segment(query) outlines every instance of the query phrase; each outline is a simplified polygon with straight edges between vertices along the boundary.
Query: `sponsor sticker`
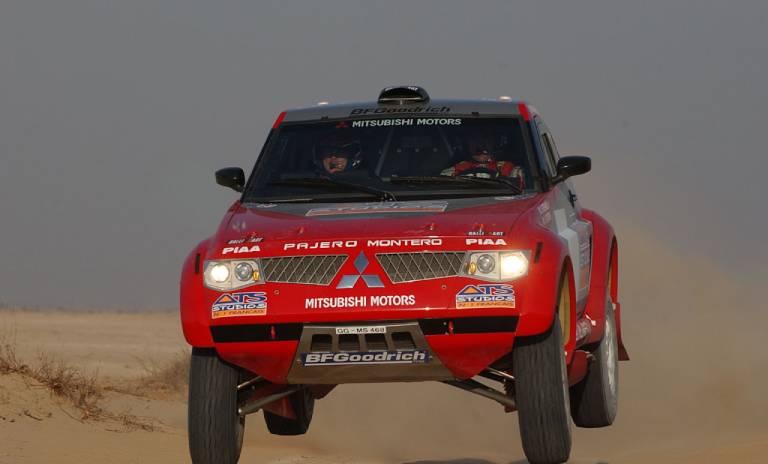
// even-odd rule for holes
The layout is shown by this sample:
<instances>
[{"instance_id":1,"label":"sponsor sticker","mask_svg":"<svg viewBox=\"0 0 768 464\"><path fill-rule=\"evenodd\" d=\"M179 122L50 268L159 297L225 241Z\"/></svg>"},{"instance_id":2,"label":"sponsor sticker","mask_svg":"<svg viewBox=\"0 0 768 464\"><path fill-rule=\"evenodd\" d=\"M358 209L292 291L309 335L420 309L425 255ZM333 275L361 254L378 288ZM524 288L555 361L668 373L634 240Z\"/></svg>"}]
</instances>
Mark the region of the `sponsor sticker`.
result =
<instances>
[{"instance_id":1,"label":"sponsor sticker","mask_svg":"<svg viewBox=\"0 0 768 464\"><path fill-rule=\"evenodd\" d=\"M285 243L282 250L310 250L325 249L348 248L353 248L358 246L358 240L348 240L344 241L329 241L307 242L297 242Z\"/></svg>"},{"instance_id":2,"label":"sponsor sticker","mask_svg":"<svg viewBox=\"0 0 768 464\"><path fill-rule=\"evenodd\" d=\"M515 294L514 289L511 285L505 284L481 284L479 285L466 285L460 292L456 294L456 309L473 308L515 308Z\"/></svg>"},{"instance_id":3,"label":"sponsor sticker","mask_svg":"<svg viewBox=\"0 0 768 464\"><path fill-rule=\"evenodd\" d=\"M491 231L480 230L476 231L471 231L467 232L467 235L472 236L485 236L483 235L492 236L504 236L506 232L502 231Z\"/></svg>"},{"instance_id":4,"label":"sponsor sticker","mask_svg":"<svg viewBox=\"0 0 768 464\"><path fill-rule=\"evenodd\" d=\"M261 251L259 245L253 245L249 246L232 246L223 248L221 252L224 255L232 253L234 254L251 253Z\"/></svg>"},{"instance_id":5,"label":"sponsor sticker","mask_svg":"<svg viewBox=\"0 0 768 464\"><path fill-rule=\"evenodd\" d=\"M401 126L443 126L447 125L452 126L457 126L462 124L462 119L458 118L400 118L396 119L380 119L360 120L352 121L351 127L378 127Z\"/></svg>"},{"instance_id":6,"label":"sponsor sticker","mask_svg":"<svg viewBox=\"0 0 768 464\"><path fill-rule=\"evenodd\" d=\"M494 199L499 201L518 200L522 200L531 198L535 197L538 193L525 193L527 194L522 194L514 196L500 196L494 197Z\"/></svg>"},{"instance_id":7,"label":"sponsor sticker","mask_svg":"<svg viewBox=\"0 0 768 464\"><path fill-rule=\"evenodd\" d=\"M351 308L381 307L413 306L416 304L415 295L375 295L371 296L326 297L305 298L305 309Z\"/></svg>"},{"instance_id":8,"label":"sponsor sticker","mask_svg":"<svg viewBox=\"0 0 768 464\"><path fill-rule=\"evenodd\" d=\"M539 205L537 207L538 212L543 215L544 214L550 211L550 206L549 202L545 200Z\"/></svg>"},{"instance_id":9,"label":"sponsor sticker","mask_svg":"<svg viewBox=\"0 0 768 464\"><path fill-rule=\"evenodd\" d=\"M396 107L356 108L351 110L350 115L382 114L403 113L446 113L451 112L451 108L446 106L440 107L425 107L421 106L400 108L395 106Z\"/></svg>"},{"instance_id":10,"label":"sponsor sticker","mask_svg":"<svg viewBox=\"0 0 768 464\"><path fill-rule=\"evenodd\" d=\"M442 245L442 239L438 238L428 238L424 239L373 239L367 241L367 247L404 247L413 246L417 247L422 246L438 246Z\"/></svg>"},{"instance_id":11,"label":"sponsor sticker","mask_svg":"<svg viewBox=\"0 0 768 464\"><path fill-rule=\"evenodd\" d=\"M335 330L337 335L358 334L386 334L386 326L356 326L354 327L337 327Z\"/></svg>"},{"instance_id":12,"label":"sponsor sticker","mask_svg":"<svg viewBox=\"0 0 768 464\"><path fill-rule=\"evenodd\" d=\"M369 214L408 213L430 213L428 212L440 213L445 211L447 207L447 203L441 202L389 202L384 204L380 203L366 203L358 205L348 206L341 206L310 209L306 214L307 217L348 215Z\"/></svg>"},{"instance_id":13,"label":"sponsor sticker","mask_svg":"<svg viewBox=\"0 0 768 464\"><path fill-rule=\"evenodd\" d=\"M429 353L425 350L406 350L402 351L359 352L343 352L339 353L317 352L303 353L301 357L303 365L307 367L314 366L343 365L398 364L420 364L429 362Z\"/></svg>"},{"instance_id":14,"label":"sponsor sticker","mask_svg":"<svg viewBox=\"0 0 768 464\"><path fill-rule=\"evenodd\" d=\"M548 226L552 221L552 215L550 205L548 201L544 201L537 207L540 217L540 221L543 226Z\"/></svg>"},{"instance_id":15,"label":"sponsor sticker","mask_svg":"<svg viewBox=\"0 0 768 464\"><path fill-rule=\"evenodd\" d=\"M494 239L490 238L466 238L466 245L508 245L504 239L498 238Z\"/></svg>"},{"instance_id":16,"label":"sponsor sticker","mask_svg":"<svg viewBox=\"0 0 768 464\"><path fill-rule=\"evenodd\" d=\"M237 293L225 293L219 296L213 304L211 308L213 319L225 317L261 315L265 315L267 311L267 296L265 292L241 292Z\"/></svg>"}]
</instances>

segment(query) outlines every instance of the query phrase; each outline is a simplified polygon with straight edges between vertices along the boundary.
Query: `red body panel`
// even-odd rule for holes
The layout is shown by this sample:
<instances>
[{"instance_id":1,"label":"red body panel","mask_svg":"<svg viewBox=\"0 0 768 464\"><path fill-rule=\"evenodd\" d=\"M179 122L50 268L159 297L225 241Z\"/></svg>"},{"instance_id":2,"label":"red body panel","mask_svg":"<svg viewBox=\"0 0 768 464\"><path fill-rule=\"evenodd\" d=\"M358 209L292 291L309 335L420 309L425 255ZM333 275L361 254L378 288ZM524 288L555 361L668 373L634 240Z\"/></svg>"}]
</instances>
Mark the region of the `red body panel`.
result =
<instances>
[{"instance_id":1,"label":"red body panel","mask_svg":"<svg viewBox=\"0 0 768 464\"><path fill-rule=\"evenodd\" d=\"M277 341L273 342L257 342L223 343L216 345L217 353L226 361L238 365L258 374L274 383L284 383L298 345L298 341Z\"/></svg>"},{"instance_id":2,"label":"red body panel","mask_svg":"<svg viewBox=\"0 0 768 464\"><path fill-rule=\"evenodd\" d=\"M470 378L476 375L494 361L511 351L515 335L506 333L496 333L494 334L460 334L427 336L427 341L438 357L452 372L456 377L461 379Z\"/></svg>"},{"instance_id":3,"label":"red body panel","mask_svg":"<svg viewBox=\"0 0 768 464\"><path fill-rule=\"evenodd\" d=\"M202 264L207 247L207 239L198 244L188 256L183 264L180 288L181 321L186 341L191 345L197 347L213 347L213 342L209 328L210 314L200 310L200 304L204 298L205 289L202 284L201 280Z\"/></svg>"},{"instance_id":4,"label":"red body panel","mask_svg":"<svg viewBox=\"0 0 768 464\"><path fill-rule=\"evenodd\" d=\"M564 272L570 284L571 311L567 349L569 363L575 349L576 301L567 245L561 237L542 225L536 206L552 197L549 192L530 197L503 201L484 206L419 216L375 218L337 218L326 220L233 204L224 218L216 235L198 245L184 263L181 281L181 319L186 339L193 346L214 347L222 358L264 377L274 383L285 383L297 350L298 341L213 343L210 328L218 325L388 321L475 316L518 316L516 333L428 335L426 340L436 356L458 378L470 378L511 351L516 337L541 334L551 326L555 313L559 285ZM532 259L527 275L510 282L515 292L515 307L456 309L456 295L465 285L483 283L473 278L459 276L397 284L390 282L374 256L379 253L434 251L529 250ZM265 315L211 319L211 306L222 293L204 287L202 274L206 260L310 255L346 253L349 257L329 286L269 283L254 285L236 291L266 292L269 306ZM608 224L594 213L585 210L585 215L595 226L595 251L592 287L586 311L603 325L599 309L604 307L605 281L613 233ZM307 308L308 298L350 296L413 295L413 304L359 308ZM362 250L371 260L365 272L381 276L385 288L369 288L359 284L352 291L335 288L343 274L359 274L353 265L354 256ZM228 242L245 236L262 238L257 251L234 256L223 253ZM368 239L439 238L439 245L401 246L382 246ZM487 243L470 243L472 231L483 231ZM337 243L323 249L322 242ZM306 247L297 247L296 243L307 243ZM503 245L493 242L502 238Z\"/></svg>"},{"instance_id":5,"label":"red body panel","mask_svg":"<svg viewBox=\"0 0 768 464\"><path fill-rule=\"evenodd\" d=\"M618 248L616 238L612 226L601 216L593 211L586 209L582 209L582 216L593 224L593 245L592 272L590 284L590 292L586 307L586 314L594 323L593 329L585 344L600 342L605 329L605 318L606 298L609 294L615 307L614 316L616 321L618 341L620 352L620 359L625 360L629 359L621 337L621 324L620 303L618 297ZM607 288L610 280L612 288Z\"/></svg>"}]
</instances>

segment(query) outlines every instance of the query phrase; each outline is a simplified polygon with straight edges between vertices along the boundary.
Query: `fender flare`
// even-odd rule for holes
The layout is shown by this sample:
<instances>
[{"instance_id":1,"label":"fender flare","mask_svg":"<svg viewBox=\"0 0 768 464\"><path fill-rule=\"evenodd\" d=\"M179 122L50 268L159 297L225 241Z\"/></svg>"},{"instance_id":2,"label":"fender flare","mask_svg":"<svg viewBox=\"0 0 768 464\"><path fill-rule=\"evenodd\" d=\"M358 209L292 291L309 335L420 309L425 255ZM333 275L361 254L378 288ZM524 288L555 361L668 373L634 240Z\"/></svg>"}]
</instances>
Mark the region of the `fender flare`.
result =
<instances>
[{"instance_id":1,"label":"fender flare","mask_svg":"<svg viewBox=\"0 0 768 464\"><path fill-rule=\"evenodd\" d=\"M180 319L185 338L192 347L209 348L214 346L212 336L209 328L210 318L210 313L203 310L200 304L202 297L202 264L205 259L209 238L198 244L188 255L182 267L180 286Z\"/></svg>"},{"instance_id":2,"label":"fender flare","mask_svg":"<svg viewBox=\"0 0 768 464\"><path fill-rule=\"evenodd\" d=\"M533 305L534 311L522 313L516 336L521 337L534 336L545 332L551 328L558 311L559 297L564 279L567 279L569 291L570 308L567 317L561 317L563 336L568 338L563 347L567 352L567 363L571 362L576 342L576 323L577 319L576 306L576 289L572 263L568 255L564 255L560 264L555 272L548 270L544 279L549 282L548 287L556 290L539 296L538 301ZM538 285L545 283L540 279Z\"/></svg>"},{"instance_id":3,"label":"fender flare","mask_svg":"<svg viewBox=\"0 0 768 464\"><path fill-rule=\"evenodd\" d=\"M592 268L590 278L590 292L587 299L585 314L594 324L591 332L584 344L590 344L599 342L603 336L605 328L605 315L606 301L609 294L614 305L614 315L616 324L619 350L619 359L628 361L629 357L624 346L621 331L621 306L618 295L619 268L618 255L618 242L613 228L604 218L592 210L582 209L582 217L592 223L593 230L592 245Z\"/></svg>"}]
</instances>

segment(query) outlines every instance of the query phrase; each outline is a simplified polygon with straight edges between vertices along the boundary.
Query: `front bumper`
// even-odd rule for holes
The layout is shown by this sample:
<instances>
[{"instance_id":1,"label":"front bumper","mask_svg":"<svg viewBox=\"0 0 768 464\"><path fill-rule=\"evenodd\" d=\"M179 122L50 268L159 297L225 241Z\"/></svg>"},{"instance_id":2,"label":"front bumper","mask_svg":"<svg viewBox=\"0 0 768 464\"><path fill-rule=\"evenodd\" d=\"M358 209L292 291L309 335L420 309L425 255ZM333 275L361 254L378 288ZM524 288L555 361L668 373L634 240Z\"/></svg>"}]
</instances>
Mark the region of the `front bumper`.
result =
<instances>
[{"instance_id":1,"label":"front bumper","mask_svg":"<svg viewBox=\"0 0 768 464\"><path fill-rule=\"evenodd\" d=\"M434 318L400 321L376 321L302 324L298 323L276 324L222 325L210 327L217 351L223 359L250 370L276 383L304 384L326 384L402 381L448 380L459 378L470 378L509 352L513 345L518 318L513 316L492 316L486 317Z\"/></svg>"},{"instance_id":2,"label":"front bumper","mask_svg":"<svg viewBox=\"0 0 768 464\"><path fill-rule=\"evenodd\" d=\"M307 257L275 257L274 267L264 266L265 283L229 292L219 292L203 287L199 269L206 259L202 256L187 258L181 286L181 317L186 339L193 346L214 347L224 360L243 367L276 383L330 383L462 379L472 377L510 353L516 336L528 336L544 332L551 324L561 269L559 260L533 261L527 275L514 281L490 282L457 274L456 262L463 262L450 252L441 258L446 265L434 265L435 254L399 267L400 273L392 271L391 264L400 262L402 256L365 249L365 260L359 250L344 250L349 257L340 267L330 270L331 280L322 272L293 272L297 269L317 271L332 263L328 255L320 262L307 251ZM313 353L312 338L316 332L351 325L374 325L385 324L389 330L403 324L419 328L410 334L415 343L410 349L420 362L406 363L376 362L367 366L347 362L352 354L362 356L400 351L389 344L377 350L371 349L365 339L357 339L357 347L345 348L331 340L329 351L316 351L322 355L319 365L306 365L306 354ZM509 244L517 249L534 249L520 244ZM328 358L329 354L341 352L345 356ZM403 274L402 269L414 270Z\"/></svg>"}]
</instances>

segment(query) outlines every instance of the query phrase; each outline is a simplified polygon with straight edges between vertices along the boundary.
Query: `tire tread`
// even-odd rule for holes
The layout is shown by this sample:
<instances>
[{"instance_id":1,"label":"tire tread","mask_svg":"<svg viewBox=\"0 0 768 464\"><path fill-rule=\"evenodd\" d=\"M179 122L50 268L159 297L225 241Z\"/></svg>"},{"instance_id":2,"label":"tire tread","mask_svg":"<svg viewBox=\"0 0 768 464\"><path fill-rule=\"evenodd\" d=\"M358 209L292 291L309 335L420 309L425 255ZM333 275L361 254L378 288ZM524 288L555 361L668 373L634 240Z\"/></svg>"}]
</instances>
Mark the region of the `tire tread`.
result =
<instances>
[{"instance_id":1,"label":"tire tread","mask_svg":"<svg viewBox=\"0 0 768 464\"><path fill-rule=\"evenodd\" d=\"M242 444L242 434L238 434L236 423L233 416L225 412L229 410L236 414L237 406L237 392L236 388L240 375L239 369L222 361L213 349L193 348L190 365L188 415L188 430L190 454L193 464L236 464L239 458Z\"/></svg>"},{"instance_id":2,"label":"tire tread","mask_svg":"<svg viewBox=\"0 0 768 464\"><path fill-rule=\"evenodd\" d=\"M518 400L518 417L523 448L527 458L533 464L555 464L567 461L571 448L570 416L565 403L561 366L558 357L563 357L559 318L555 317L553 325L545 334L522 339L513 351L513 368L516 380L516 396Z\"/></svg>"}]
</instances>

